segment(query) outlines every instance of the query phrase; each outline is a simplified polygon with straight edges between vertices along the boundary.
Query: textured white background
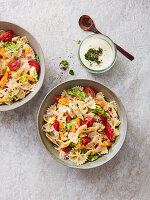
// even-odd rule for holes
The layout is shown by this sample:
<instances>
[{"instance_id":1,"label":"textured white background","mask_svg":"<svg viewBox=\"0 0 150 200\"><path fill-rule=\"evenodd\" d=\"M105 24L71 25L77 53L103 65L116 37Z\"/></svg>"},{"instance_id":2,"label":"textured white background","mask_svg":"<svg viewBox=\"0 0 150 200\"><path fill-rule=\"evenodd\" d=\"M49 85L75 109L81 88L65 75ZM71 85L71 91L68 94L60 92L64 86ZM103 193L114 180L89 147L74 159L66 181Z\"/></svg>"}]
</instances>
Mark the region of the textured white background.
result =
<instances>
[{"instance_id":1,"label":"textured white background","mask_svg":"<svg viewBox=\"0 0 150 200\"><path fill-rule=\"evenodd\" d=\"M150 105L149 100L150 92L150 0L144 0L79 0L19 0L0 0L0 20L4 20L16 23L31 32L39 41L44 52L46 63L46 76L44 84L41 90L35 98L25 105L18 109L0 114L0 200L55 200L70 199L77 200L84 199L88 200L92 199L97 200L103 199L108 200L146 200L150 199L150 135ZM44 148L39 138L36 126L37 113L40 103L48 91L56 85L66 80L74 79L77 78L87 78L98 81L112 89L121 99L126 109L128 117L128 130L125 142L121 150L113 160L101 167L95 169L83 170L70 169L59 164L50 157L48 153ZM112 38L115 42L119 44L130 52L135 56L135 60L131 62L119 53L117 61L114 67L109 71L101 75L94 75L89 73L82 68L78 60L77 55L78 46L73 40L82 40L90 33L82 31L78 25L78 19L83 14L89 14L94 20L98 29ZM59 67L59 62L63 59L68 59L70 66L75 72L75 76L68 75L68 71L61 74Z\"/></svg>"}]
</instances>

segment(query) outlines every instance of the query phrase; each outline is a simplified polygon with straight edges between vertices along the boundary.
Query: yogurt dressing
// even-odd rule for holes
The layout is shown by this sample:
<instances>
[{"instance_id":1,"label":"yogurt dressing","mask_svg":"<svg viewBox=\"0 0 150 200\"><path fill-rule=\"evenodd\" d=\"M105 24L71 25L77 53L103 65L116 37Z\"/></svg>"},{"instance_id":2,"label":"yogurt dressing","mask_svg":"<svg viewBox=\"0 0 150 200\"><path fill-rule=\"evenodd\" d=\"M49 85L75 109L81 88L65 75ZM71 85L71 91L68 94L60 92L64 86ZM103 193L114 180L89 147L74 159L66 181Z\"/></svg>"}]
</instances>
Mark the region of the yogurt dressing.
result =
<instances>
[{"instance_id":1,"label":"yogurt dressing","mask_svg":"<svg viewBox=\"0 0 150 200\"><path fill-rule=\"evenodd\" d=\"M112 47L110 43L105 38L99 37L97 37L102 35L93 35L84 40L80 47L80 57L83 64L90 69L95 70L101 70L105 69L112 64L113 61L115 56L115 52ZM100 61L100 64L95 63L97 62L87 60L85 59L85 55L88 51L90 48L98 50L100 48L104 49L102 55L100 55L98 60ZM108 37L107 39L109 39Z\"/></svg>"}]
</instances>

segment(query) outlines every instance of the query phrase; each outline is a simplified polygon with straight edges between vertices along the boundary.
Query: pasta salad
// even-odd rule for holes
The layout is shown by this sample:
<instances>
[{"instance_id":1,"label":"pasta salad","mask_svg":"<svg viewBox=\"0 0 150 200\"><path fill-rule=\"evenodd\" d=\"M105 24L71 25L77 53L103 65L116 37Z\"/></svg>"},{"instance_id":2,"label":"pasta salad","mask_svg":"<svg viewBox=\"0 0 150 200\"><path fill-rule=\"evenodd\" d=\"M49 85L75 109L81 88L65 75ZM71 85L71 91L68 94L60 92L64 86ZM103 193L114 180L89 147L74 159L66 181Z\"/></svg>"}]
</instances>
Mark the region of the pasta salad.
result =
<instances>
[{"instance_id":1,"label":"pasta salad","mask_svg":"<svg viewBox=\"0 0 150 200\"><path fill-rule=\"evenodd\" d=\"M26 36L22 37L18 36L14 36L13 31L9 31L5 32L4 30L0 30L0 104L6 104L10 105L14 102L24 98L29 93L34 90L35 85L38 81L38 77L40 62L38 57L33 50L29 44L27 39Z\"/></svg>"},{"instance_id":2,"label":"pasta salad","mask_svg":"<svg viewBox=\"0 0 150 200\"><path fill-rule=\"evenodd\" d=\"M47 113L43 116L45 123L43 126L43 129L48 139L52 144L58 151L61 159L68 159L78 165L81 165L88 161L91 162L96 160L104 154L108 154L108 151L112 144L116 139L119 134L119 129L120 121L117 112L117 107L115 101L108 102L106 101L102 92L95 93L92 88L88 87L83 87L77 86L70 89L64 90L60 96L56 96L55 99L56 102L48 108Z\"/></svg>"}]
</instances>

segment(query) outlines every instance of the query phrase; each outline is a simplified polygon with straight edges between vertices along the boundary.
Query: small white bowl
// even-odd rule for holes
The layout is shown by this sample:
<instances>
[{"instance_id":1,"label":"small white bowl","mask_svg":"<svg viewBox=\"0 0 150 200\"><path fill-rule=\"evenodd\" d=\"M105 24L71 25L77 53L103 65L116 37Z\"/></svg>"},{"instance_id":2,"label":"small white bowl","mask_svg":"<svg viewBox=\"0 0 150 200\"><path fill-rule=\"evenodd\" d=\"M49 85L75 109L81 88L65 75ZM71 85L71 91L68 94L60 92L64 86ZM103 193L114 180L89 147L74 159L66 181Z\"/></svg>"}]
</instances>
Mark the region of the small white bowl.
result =
<instances>
[{"instance_id":1,"label":"small white bowl","mask_svg":"<svg viewBox=\"0 0 150 200\"><path fill-rule=\"evenodd\" d=\"M108 36L101 34L93 34L88 36L81 42L81 43L78 50L78 57L82 66L88 71L92 73L103 73L107 71L115 64L117 57L117 51L116 46L113 42ZM97 70L92 69L88 67L87 67L85 63L83 63L83 61L81 57L82 52L83 54L82 46L84 46L87 42L87 41L91 39L91 38L94 39L99 39L105 41L110 47L112 51L112 55L113 57L111 62L108 66L103 69ZM90 48L92 48L91 46Z\"/></svg>"},{"instance_id":2,"label":"small white bowl","mask_svg":"<svg viewBox=\"0 0 150 200\"><path fill-rule=\"evenodd\" d=\"M127 119L125 110L123 105L118 97L109 89L105 86L97 82L91 80L85 79L76 79L78 80L73 80L65 82L59 85L49 92L44 99L39 109L38 118L38 129L40 137L42 141L42 142L52 157L59 162L64 165L74 168L87 169L97 167L102 165L112 159L118 152L122 146L125 139L127 127ZM113 99L116 103L118 108L118 113L121 123L119 127L120 135L118 136L110 149L108 154L104 155L95 161L93 162L87 162L84 164L79 166L69 160L60 159L59 156L59 151L56 150L52 145L52 144L47 138L44 131L43 132L42 127L44 123L43 115L46 114L47 110L49 106L55 103L55 99L54 101L55 96L59 96L62 92L62 91L76 86L81 86L85 87L86 86L90 86L96 93L99 92L103 92L107 101L112 101Z\"/></svg>"},{"instance_id":3,"label":"small white bowl","mask_svg":"<svg viewBox=\"0 0 150 200\"><path fill-rule=\"evenodd\" d=\"M12 30L16 36L22 36L20 37L26 36L29 42L29 43L33 49L37 54L39 56L40 62L40 70L39 79L36 85L35 90L31 92L23 99L15 102L10 105L0 105L0 111L6 111L14 109L19 107L23 105L33 98L38 92L42 86L44 80L45 74L45 67L44 56L41 48L40 45L36 39L27 31L21 27L15 24L8 22L0 21L0 29L5 31Z\"/></svg>"}]
</instances>

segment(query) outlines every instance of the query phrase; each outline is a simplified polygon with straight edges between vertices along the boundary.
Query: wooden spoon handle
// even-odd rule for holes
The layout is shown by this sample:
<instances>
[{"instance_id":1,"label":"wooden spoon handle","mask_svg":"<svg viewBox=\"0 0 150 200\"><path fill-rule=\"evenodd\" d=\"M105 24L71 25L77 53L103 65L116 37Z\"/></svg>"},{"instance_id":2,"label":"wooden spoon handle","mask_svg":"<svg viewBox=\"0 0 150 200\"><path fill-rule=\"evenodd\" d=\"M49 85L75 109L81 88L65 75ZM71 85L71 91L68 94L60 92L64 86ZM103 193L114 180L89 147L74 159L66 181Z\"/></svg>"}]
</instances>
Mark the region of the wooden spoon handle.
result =
<instances>
[{"instance_id":1,"label":"wooden spoon handle","mask_svg":"<svg viewBox=\"0 0 150 200\"><path fill-rule=\"evenodd\" d=\"M132 61L134 58L131 54L126 51L121 47L119 45L115 44L117 49L118 50L125 56L130 60ZM92 28L91 26L91 30L95 33L100 33L101 35L101 32L96 29L97 28L93 26Z\"/></svg>"},{"instance_id":2,"label":"wooden spoon handle","mask_svg":"<svg viewBox=\"0 0 150 200\"><path fill-rule=\"evenodd\" d=\"M134 58L132 55L119 46L120 45L115 44L117 49L118 50L125 56L130 60L132 61Z\"/></svg>"}]
</instances>

